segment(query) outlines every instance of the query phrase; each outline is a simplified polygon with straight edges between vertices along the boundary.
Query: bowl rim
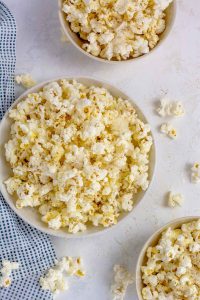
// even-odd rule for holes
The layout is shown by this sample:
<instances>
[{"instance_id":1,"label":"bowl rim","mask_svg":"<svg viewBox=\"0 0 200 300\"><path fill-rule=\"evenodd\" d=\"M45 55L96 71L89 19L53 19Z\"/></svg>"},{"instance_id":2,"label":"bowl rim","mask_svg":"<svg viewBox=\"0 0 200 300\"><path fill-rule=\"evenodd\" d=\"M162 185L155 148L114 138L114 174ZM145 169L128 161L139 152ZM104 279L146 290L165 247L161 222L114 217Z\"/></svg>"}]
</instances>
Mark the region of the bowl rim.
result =
<instances>
[{"instance_id":1,"label":"bowl rim","mask_svg":"<svg viewBox=\"0 0 200 300\"><path fill-rule=\"evenodd\" d=\"M41 227L40 222L42 222L40 219L38 224L38 222L31 220L23 214L22 209L23 211L28 208L17 209L14 203L12 195L9 195L5 186L2 174L0 173L0 190L5 200L11 208L20 218L31 226L45 233L53 236L72 239L89 237L98 235L113 229L118 225L122 224L135 210L145 196L149 189L153 181L155 173L156 161L156 145L153 133L151 128L151 134L153 143L150 154L149 171L149 185L146 191L140 191L138 195L142 194L138 198L138 199L134 205L132 211L126 212L124 216L115 224L109 227L91 227L96 229L94 232L85 232L73 234L66 231L54 230L48 227ZM22 93L12 104L8 109L0 122L0 135L5 121L9 119L9 111L19 103L26 96L31 93L37 92L43 88L47 84L51 82L58 81L64 79L69 80L75 80L79 82L89 81L86 85L95 85L104 87L110 91L112 95L114 92L109 90L113 89L115 94L122 94L123 99L126 99L131 102L136 111L140 116L139 116L144 122L149 124L148 120L141 109L138 106L132 98L127 95L123 90L119 89L107 81L99 79L95 77L83 76L62 76L44 81L38 84ZM6 164L5 156L3 159L4 153L0 152L0 165L3 160Z\"/></svg>"},{"instance_id":2,"label":"bowl rim","mask_svg":"<svg viewBox=\"0 0 200 300\"><path fill-rule=\"evenodd\" d=\"M179 228L182 224L187 223L200 219L200 216L186 216L184 217L176 218L162 226L153 233L147 240L143 246L139 254L136 266L136 272L135 270L136 276L136 289L137 295L139 300L144 300L144 298L142 296L142 284L141 271L141 267L146 256L146 252L149 246L150 246L157 240L158 240L162 233L164 231L170 227L175 228Z\"/></svg>"},{"instance_id":3,"label":"bowl rim","mask_svg":"<svg viewBox=\"0 0 200 300\"><path fill-rule=\"evenodd\" d=\"M102 62L109 64L126 63L135 61L136 62L140 60L148 57L152 52L154 53L165 42L173 28L175 22L177 11L177 1L175 0L171 3L170 2L170 6L172 9L172 17L169 26L166 27L162 34L165 33L154 48L150 50L147 54L144 54L138 57L128 59L124 60L110 60L96 56L93 55L84 50L83 48L79 46L69 33L70 30L73 34L73 32L70 27L69 22L66 21L64 17L64 13L62 10L62 5L64 0L58 0L58 15L62 31L65 35L67 39L68 40L82 53L88 57L94 59L95 61Z\"/></svg>"}]
</instances>

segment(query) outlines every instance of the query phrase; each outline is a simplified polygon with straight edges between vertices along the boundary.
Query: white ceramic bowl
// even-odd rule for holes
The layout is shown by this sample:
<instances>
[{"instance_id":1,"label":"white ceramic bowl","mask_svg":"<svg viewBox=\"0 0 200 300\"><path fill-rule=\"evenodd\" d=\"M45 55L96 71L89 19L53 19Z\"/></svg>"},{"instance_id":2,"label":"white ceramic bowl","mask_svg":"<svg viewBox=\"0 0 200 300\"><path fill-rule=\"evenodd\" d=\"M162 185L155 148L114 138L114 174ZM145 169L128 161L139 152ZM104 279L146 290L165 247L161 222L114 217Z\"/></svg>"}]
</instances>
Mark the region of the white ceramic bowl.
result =
<instances>
[{"instance_id":1,"label":"white ceramic bowl","mask_svg":"<svg viewBox=\"0 0 200 300\"><path fill-rule=\"evenodd\" d=\"M144 300L142 296L142 289L144 286L141 275L141 266L145 265L146 261L147 261L146 252L149 246L155 246L158 242L160 238L163 231L170 227L173 229L180 228L182 224L186 223L200 219L200 216L192 216L190 217L184 217L177 219L174 220L168 223L156 231L147 241L143 247L141 251L137 262L136 271L136 287L138 298L140 300Z\"/></svg>"},{"instance_id":2,"label":"white ceramic bowl","mask_svg":"<svg viewBox=\"0 0 200 300\"><path fill-rule=\"evenodd\" d=\"M4 151L4 147L5 143L9 140L10 134L10 127L12 122L8 116L8 110L5 115L0 124L0 134L1 138L0 143L0 189L5 199L10 206L16 213L21 218L32 226L46 233L56 236L61 237L74 238L84 236L88 236L93 235L107 230L110 228L96 227L92 226L86 231L82 233L74 234L68 233L66 229L55 230L48 228L46 224L40 220L40 216L34 208L27 208L17 209L15 205L16 198L8 193L4 182L12 173L10 165L6 161ZM89 86L90 85L94 85L107 88L114 96L118 96L131 101L134 105L137 111L139 117L145 122L147 122L147 120L141 111L136 104L132 102L129 97L122 92L116 88L107 83L93 79L85 77L74 77L72 78L62 77L68 80L76 79L77 81ZM30 93L37 92L45 85L50 82L58 80L62 78L57 78L57 79L44 82L28 90L19 97L13 104L10 109L14 107L25 97ZM155 163L155 148L154 143L150 155L150 162L149 179L151 183L153 175ZM141 191L134 198L135 202L135 206L139 203L144 196L145 192ZM119 222L126 217L130 213L124 213L119 217Z\"/></svg>"},{"instance_id":3,"label":"white ceramic bowl","mask_svg":"<svg viewBox=\"0 0 200 300\"><path fill-rule=\"evenodd\" d=\"M164 31L160 36L160 39L158 43L149 53L135 58L131 58L126 60L117 61L117 60L109 60L99 57L97 57L89 53L82 48L82 44L86 41L84 41L75 33L71 30L70 25L68 21L66 21L66 15L62 10L62 8L63 0L58 0L59 18L62 30L68 40L80 51L84 54L93 59L97 61L102 62L113 64L120 63L124 63L132 61L137 61L142 59L157 49L161 45L162 45L165 40L169 34L173 26L176 14L176 0L173 1L166 10L166 27Z\"/></svg>"}]
</instances>

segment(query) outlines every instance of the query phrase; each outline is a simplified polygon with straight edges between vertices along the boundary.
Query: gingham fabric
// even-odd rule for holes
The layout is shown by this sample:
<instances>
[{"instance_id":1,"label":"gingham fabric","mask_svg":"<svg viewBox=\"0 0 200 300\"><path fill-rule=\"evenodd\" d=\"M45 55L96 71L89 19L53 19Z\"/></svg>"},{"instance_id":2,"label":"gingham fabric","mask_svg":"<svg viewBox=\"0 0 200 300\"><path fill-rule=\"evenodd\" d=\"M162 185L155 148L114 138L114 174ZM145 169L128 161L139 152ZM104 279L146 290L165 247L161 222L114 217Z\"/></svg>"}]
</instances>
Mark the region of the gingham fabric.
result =
<instances>
[{"instance_id":1,"label":"gingham fabric","mask_svg":"<svg viewBox=\"0 0 200 300\"><path fill-rule=\"evenodd\" d=\"M20 263L20 269L16 271L13 271L12 279L13 279L11 286L8 288L0 288L0 300L46 300L52 299L50 292L42 290L39 285L39 277L53 264L56 257L54 249L48 236L31 227L20 219L10 208L0 193L0 268L2 260L7 259L5 260L15 261ZM14 78L16 57L15 53L16 39L16 26L14 18L7 7L0 1L0 119L1 119L15 97L14 92Z\"/></svg>"}]
</instances>

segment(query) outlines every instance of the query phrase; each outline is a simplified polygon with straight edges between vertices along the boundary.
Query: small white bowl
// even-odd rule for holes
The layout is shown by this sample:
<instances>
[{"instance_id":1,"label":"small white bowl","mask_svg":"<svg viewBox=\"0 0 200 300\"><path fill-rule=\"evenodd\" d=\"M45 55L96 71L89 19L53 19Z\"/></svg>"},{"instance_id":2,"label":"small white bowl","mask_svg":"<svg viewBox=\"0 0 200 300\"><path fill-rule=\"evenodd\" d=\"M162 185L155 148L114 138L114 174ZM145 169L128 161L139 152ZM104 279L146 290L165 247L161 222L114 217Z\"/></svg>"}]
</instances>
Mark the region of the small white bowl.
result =
<instances>
[{"instance_id":1,"label":"small white bowl","mask_svg":"<svg viewBox=\"0 0 200 300\"><path fill-rule=\"evenodd\" d=\"M12 173L11 167L6 161L4 152L4 147L5 143L9 140L10 136L10 127L12 123L8 115L10 109L13 108L23 99L30 93L37 92L43 88L43 86L50 82L55 81L62 79L63 78L58 78L53 80L47 81L35 86L24 93L14 102L10 108L6 113L3 118L0 124L0 134L1 138L0 143L0 189L6 201L19 217L32 226L46 233L56 236L60 237L71 238L84 237L94 235L107 230L110 228L97 227L91 226L86 231L82 233L72 234L68 233L66 229L55 230L48 228L46 224L40 220L40 216L36 209L27 207L28 208L17 209L15 205L16 198L8 193L4 182ZM110 91L113 95L129 100L133 103L139 117L146 123L148 123L146 118L138 107L129 97L119 90L108 83L86 77L74 77L72 78L62 77L68 80L76 79L77 81L82 83L88 86L95 85L100 87L104 87ZM155 146L153 141L153 145L150 154L150 158L149 181L152 181L155 164ZM134 207L141 201L144 196L146 191L140 191L134 198L135 203ZM118 220L118 224L119 223L130 213L123 213Z\"/></svg>"},{"instance_id":2,"label":"small white bowl","mask_svg":"<svg viewBox=\"0 0 200 300\"><path fill-rule=\"evenodd\" d=\"M159 36L160 38L158 44L148 53L138 57L134 58L130 58L126 60L120 60L122 61L114 60L108 60L104 58L98 57L95 56L89 53L82 48L82 44L85 43L77 34L72 31L70 27L70 23L66 20L66 15L62 10L63 0L58 0L59 16L59 18L62 30L68 40L80 51L84 54L93 59L100 62L111 63L109 64L123 63L132 61L136 61L142 59L153 52L154 50L159 48L160 44L161 46L169 34L173 26L176 14L176 1L174 0L169 6L166 10L166 27L163 33Z\"/></svg>"},{"instance_id":3,"label":"small white bowl","mask_svg":"<svg viewBox=\"0 0 200 300\"><path fill-rule=\"evenodd\" d=\"M144 286L142 279L141 272L141 266L144 266L147 260L146 253L147 249L151 246L155 246L158 242L161 236L162 232L169 228L170 227L173 229L177 229L181 227L182 224L187 223L200 219L200 216L193 216L189 217L184 217L176 219L168 223L156 231L147 241L143 247L141 251L137 262L136 271L136 287L138 298L140 300L144 300L142 296L142 290Z\"/></svg>"}]
</instances>

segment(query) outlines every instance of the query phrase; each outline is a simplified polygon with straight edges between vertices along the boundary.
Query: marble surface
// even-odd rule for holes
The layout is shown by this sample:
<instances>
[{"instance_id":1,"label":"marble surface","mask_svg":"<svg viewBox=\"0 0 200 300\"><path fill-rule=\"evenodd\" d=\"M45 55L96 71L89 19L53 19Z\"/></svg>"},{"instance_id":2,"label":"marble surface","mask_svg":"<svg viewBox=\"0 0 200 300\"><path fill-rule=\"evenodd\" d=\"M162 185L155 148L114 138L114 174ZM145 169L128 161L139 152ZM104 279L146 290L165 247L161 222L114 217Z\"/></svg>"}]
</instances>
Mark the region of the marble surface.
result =
<instances>
[{"instance_id":1,"label":"marble surface","mask_svg":"<svg viewBox=\"0 0 200 300\"><path fill-rule=\"evenodd\" d=\"M102 235L94 238L67 240L52 238L58 256L69 255L80 255L84 258L87 275L84 280L70 280L70 287L69 291L58 296L57 300L71 299L76 300L107 300L112 299L110 293L110 286L112 279L112 269L114 264L124 264L134 274L138 255L142 246L150 235L160 226L173 219L184 216L195 215L200 215L200 185L195 185L190 182L189 171L190 164L200 159L200 78L199 74L200 62L200 2L196 0L178 0L177 16L173 30L164 44L159 49L143 60L123 65L109 65L96 62L84 56L70 44L62 43L60 39L60 27L58 19L56 0L4 0L15 15L18 27L17 44L17 60L16 73L30 72L38 82L61 76L86 75L104 79L124 90L129 96L133 98L144 112L150 123L156 139L157 155L157 162L154 181L140 205L130 215L124 223ZM174 141L162 136L157 129L163 120L154 113L156 102L164 93L183 101L187 112L184 118L172 120L178 131L178 139ZM183 193L185 200L182 207L173 209L167 207L165 201L166 193L170 190ZM135 287L133 284L128 290L125 300L137 300ZM21 93L22 89L17 89L17 96Z\"/></svg>"}]
</instances>

